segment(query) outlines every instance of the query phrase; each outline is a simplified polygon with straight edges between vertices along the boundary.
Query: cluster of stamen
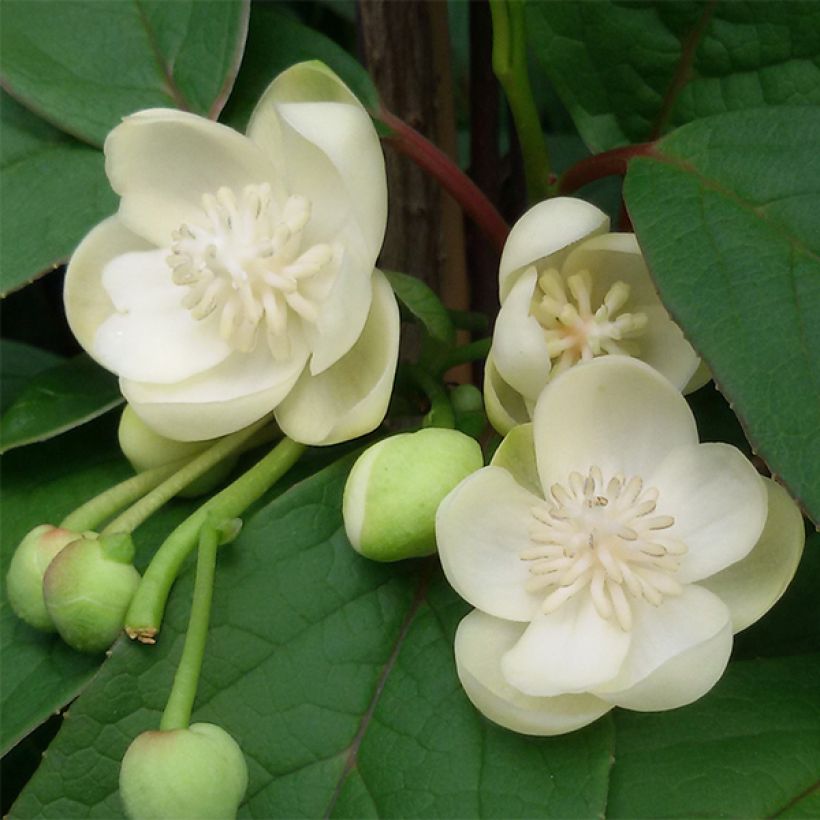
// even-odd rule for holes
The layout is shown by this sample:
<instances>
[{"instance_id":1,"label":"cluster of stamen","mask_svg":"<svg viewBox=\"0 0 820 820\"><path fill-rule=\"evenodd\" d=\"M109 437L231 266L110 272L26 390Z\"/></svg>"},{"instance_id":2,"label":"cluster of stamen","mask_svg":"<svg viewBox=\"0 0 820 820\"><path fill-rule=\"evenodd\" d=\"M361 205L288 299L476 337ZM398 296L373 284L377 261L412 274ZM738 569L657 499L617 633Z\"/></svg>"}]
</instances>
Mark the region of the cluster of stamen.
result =
<instances>
[{"instance_id":1,"label":"cluster of stamen","mask_svg":"<svg viewBox=\"0 0 820 820\"><path fill-rule=\"evenodd\" d=\"M599 467L592 467L586 477L573 471L566 485L553 484L547 502L531 509L535 520L529 533L533 546L520 553L521 560L529 563L528 592L546 592L542 606L545 613L553 612L582 590L587 590L598 614L603 618L614 618L624 631L632 629L631 599L643 599L657 607L665 596L679 595L683 589L674 576L687 549L685 544L667 533L675 518L656 512L659 494L656 488L645 488L641 478L616 475L606 482Z\"/></svg>"},{"instance_id":2,"label":"cluster of stamen","mask_svg":"<svg viewBox=\"0 0 820 820\"><path fill-rule=\"evenodd\" d=\"M280 207L273 199L270 186L266 184L246 186L238 197L227 187L202 197L202 214L198 221L184 224L172 234L171 254L167 259L173 281L189 289L182 302L195 319L203 319L218 311L219 334L236 350L247 352L255 348L259 328L263 325L268 344L274 357L281 360L291 353L289 323L296 321L315 323L320 305L329 292L337 274L341 252L336 245L318 243L302 250L302 236L311 214L310 202L302 196L290 196Z\"/></svg>"},{"instance_id":3,"label":"cluster of stamen","mask_svg":"<svg viewBox=\"0 0 820 820\"><path fill-rule=\"evenodd\" d=\"M591 274L585 270L569 276L565 282L557 270L552 268L539 275L531 312L544 329L548 352L553 364L552 374L556 375L582 360L588 360L603 354L638 355L638 346L633 340L644 331L648 320L645 313L621 312L629 299L630 289L628 284L618 281L610 287L599 305L593 308L593 286Z\"/></svg>"}]
</instances>

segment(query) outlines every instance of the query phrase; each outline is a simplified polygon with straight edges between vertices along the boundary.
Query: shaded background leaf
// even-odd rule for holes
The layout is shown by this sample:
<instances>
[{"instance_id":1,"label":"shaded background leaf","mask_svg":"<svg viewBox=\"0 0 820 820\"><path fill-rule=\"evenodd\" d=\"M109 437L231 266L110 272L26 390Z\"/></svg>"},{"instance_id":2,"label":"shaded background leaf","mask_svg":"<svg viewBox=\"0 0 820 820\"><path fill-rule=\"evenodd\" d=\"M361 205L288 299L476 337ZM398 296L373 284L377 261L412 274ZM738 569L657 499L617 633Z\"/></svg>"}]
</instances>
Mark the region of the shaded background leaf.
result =
<instances>
[{"instance_id":1,"label":"shaded background leaf","mask_svg":"<svg viewBox=\"0 0 820 820\"><path fill-rule=\"evenodd\" d=\"M30 379L38 373L55 365L61 361L61 357L51 352L24 343L6 339L1 339L0 344L0 359L2 366L0 373L0 412L4 411L9 404L14 400Z\"/></svg>"}]
</instances>

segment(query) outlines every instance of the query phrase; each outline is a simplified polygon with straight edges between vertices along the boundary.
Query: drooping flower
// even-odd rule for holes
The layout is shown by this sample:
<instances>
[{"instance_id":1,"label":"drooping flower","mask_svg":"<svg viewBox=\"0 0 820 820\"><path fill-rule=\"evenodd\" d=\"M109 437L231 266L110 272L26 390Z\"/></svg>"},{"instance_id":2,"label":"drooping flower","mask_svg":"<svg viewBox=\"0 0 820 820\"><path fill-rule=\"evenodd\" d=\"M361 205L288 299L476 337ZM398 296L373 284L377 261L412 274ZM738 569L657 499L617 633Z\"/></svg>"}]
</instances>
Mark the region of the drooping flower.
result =
<instances>
[{"instance_id":1,"label":"drooping flower","mask_svg":"<svg viewBox=\"0 0 820 820\"><path fill-rule=\"evenodd\" d=\"M536 404L533 423L517 426L502 443L491 465L466 478L443 502L437 514L437 539L444 572L457 592L476 608L459 626L454 647L459 675L469 697L486 716L510 729L531 734L560 734L590 723L616 705L645 712L687 705L707 692L722 675L732 647L732 635L758 619L779 598L794 573L803 548L804 532L800 512L781 487L760 476L738 449L719 443L699 444L694 419L683 396L659 373L636 359L609 355L570 369L547 386Z\"/></svg>"},{"instance_id":2,"label":"drooping flower","mask_svg":"<svg viewBox=\"0 0 820 820\"><path fill-rule=\"evenodd\" d=\"M161 109L143 111L126 118L105 140L106 172L121 200L118 213L92 230L73 255L67 273L65 299L69 323L78 340L98 362L119 376L122 392L139 416L159 434L180 441L204 440L239 430L273 410L284 433L305 444L328 444L357 436L378 426L386 410L397 360L399 321L396 300L383 274L374 268L386 223L386 181L379 139L365 109L329 68L316 62L298 64L275 78L257 105L244 136L223 125L181 111Z\"/></svg>"},{"instance_id":3,"label":"drooping flower","mask_svg":"<svg viewBox=\"0 0 820 820\"><path fill-rule=\"evenodd\" d=\"M537 204L521 217L510 233L502 255L499 279L501 306L485 371L485 396L489 419L501 434L530 419L534 404L546 383L579 362L609 354L635 356L649 363L680 389L700 387L708 378L699 368L699 358L659 301L634 233L609 233L609 219L598 208L578 198L555 198Z\"/></svg>"}]
</instances>

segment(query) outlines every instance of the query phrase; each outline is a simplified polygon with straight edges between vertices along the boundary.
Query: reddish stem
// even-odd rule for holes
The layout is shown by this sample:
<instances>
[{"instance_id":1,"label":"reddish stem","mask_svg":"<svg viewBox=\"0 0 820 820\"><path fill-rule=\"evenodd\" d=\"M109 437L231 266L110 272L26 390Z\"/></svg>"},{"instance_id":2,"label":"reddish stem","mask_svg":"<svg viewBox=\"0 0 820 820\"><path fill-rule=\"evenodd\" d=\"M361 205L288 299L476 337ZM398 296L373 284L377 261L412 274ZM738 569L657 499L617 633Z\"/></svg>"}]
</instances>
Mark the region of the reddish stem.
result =
<instances>
[{"instance_id":1,"label":"reddish stem","mask_svg":"<svg viewBox=\"0 0 820 820\"><path fill-rule=\"evenodd\" d=\"M560 176L557 185L557 193L563 195L572 193L589 183L608 176L626 174L628 163L635 156L647 156L653 154L655 146L655 142L646 142L614 149L582 160L571 167Z\"/></svg>"},{"instance_id":2,"label":"reddish stem","mask_svg":"<svg viewBox=\"0 0 820 820\"><path fill-rule=\"evenodd\" d=\"M377 117L394 132L385 139L397 150L407 156L435 179L453 197L501 253L510 229L495 207L486 196L460 168L449 157L426 138L398 117L382 108Z\"/></svg>"}]
</instances>

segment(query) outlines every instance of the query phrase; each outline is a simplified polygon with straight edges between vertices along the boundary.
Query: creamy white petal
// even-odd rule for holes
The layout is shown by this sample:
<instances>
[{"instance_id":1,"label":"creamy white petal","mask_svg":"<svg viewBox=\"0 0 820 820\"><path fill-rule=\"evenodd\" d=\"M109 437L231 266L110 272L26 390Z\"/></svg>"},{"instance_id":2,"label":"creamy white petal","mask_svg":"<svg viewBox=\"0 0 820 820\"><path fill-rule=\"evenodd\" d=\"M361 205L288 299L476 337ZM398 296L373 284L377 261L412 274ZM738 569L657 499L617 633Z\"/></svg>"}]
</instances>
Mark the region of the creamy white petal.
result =
<instances>
[{"instance_id":1,"label":"creamy white petal","mask_svg":"<svg viewBox=\"0 0 820 820\"><path fill-rule=\"evenodd\" d=\"M722 601L706 589L693 585L686 585L681 595L667 597L656 607L643 600L630 599L633 614L632 641L629 651L617 676L593 690L597 695L614 703L618 699L613 693L629 689L649 676L666 663L691 648L707 642L723 630L730 622L730 613Z\"/></svg>"},{"instance_id":2,"label":"creamy white petal","mask_svg":"<svg viewBox=\"0 0 820 820\"><path fill-rule=\"evenodd\" d=\"M501 658L517 641L525 628L523 624L496 618L475 609L461 621L456 634L454 648L458 675L468 697L480 712L495 723L519 733L540 736L553 736L573 731L594 721L612 708L605 702L588 694L577 694L554 697L533 697L523 694L508 683L501 674Z\"/></svg>"},{"instance_id":3,"label":"creamy white petal","mask_svg":"<svg viewBox=\"0 0 820 820\"><path fill-rule=\"evenodd\" d=\"M555 482L565 483L571 472L578 471L585 475L592 466L599 466L606 477L621 473L626 477L639 476L645 479L652 474L671 451L684 444L697 443L697 432L693 415L679 391L654 369L636 359L620 356L604 356L572 368L549 383L537 402L533 420L537 463L542 486L548 489Z\"/></svg>"},{"instance_id":4,"label":"creamy white petal","mask_svg":"<svg viewBox=\"0 0 820 820\"><path fill-rule=\"evenodd\" d=\"M635 309L645 314L649 320L644 333L635 340L639 346L639 357L664 375L677 388L682 391L689 385L700 365L700 359L679 328L660 304L654 305L640 305Z\"/></svg>"},{"instance_id":5,"label":"creamy white petal","mask_svg":"<svg viewBox=\"0 0 820 820\"><path fill-rule=\"evenodd\" d=\"M534 696L550 696L588 692L617 675L629 650L631 634L621 629L615 620L601 618L593 605L591 596L582 592L573 596L556 610L548 614L538 613L517 643L502 658L502 674L509 683L526 694Z\"/></svg>"},{"instance_id":6,"label":"creamy white petal","mask_svg":"<svg viewBox=\"0 0 820 820\"><path fill-rule=\"evenodd\" d=\"M537 496L541 495L541 488L536 466L532 424L527 423L517 426L507 434L492 456L491 465L506 470L520 486Z\"/></svg>"},{"instance_id":7,"label":"creamy white petal","mask_svg":"<svg viewBox=\"0 0 820 820\"><path fill-rule=\"evenodd\" d=\"M218 437L243 428L272 411L292 389L305 365L308 353L306 347L293 335L294 354L287 360L274 362L266 345L258 344L252 353L234 353L216 367L190 379L169 385L161 385L121 379L121 388L124 396L147 425L162 435L180 441L193 441Z\"/></svg>"},{"instance_id":8,"label":"creamy white petal","mask_svg":"<svg viewBox=\"0 0 820 820\"><path fill-rule=\"evenodd\" d=\"M398 356L399 334L399 311L393 291L382 273L376 269L373 273L373 295L370 312L360 337L344 357L319 375L312 375L307 369L287 397L276 409L276 418L284 433L298 442L315 445L333 444L360 436L376 428L383 420L389 402Z\"/></svg>"},{"instance_id":9,"label":"creamy white petal","mask_svg":"<svg viewBox=\"0 0 820 820\"><path fill-rule=\"evenodd\" d=\"M504 435L517 425L529 421L530 415L522 397L502 379L495 366L491 351L485 362L484 383L484 393L485 407L489 421L500 434Z\"/></svg>"},{"instance_id":10,"label":"creamy white petal","mask_svg":"<svg viewBox=\"0 0 820 820\"><path fill-rule=\"evenodd\" d=\"M769 479L763 479L768 495L768 512L765 526L757 543L747 556L718 573L703 580L702 585L720 597L731 611L733 631L738 632L748 627L769 610L782 595L795 573L801 557L805 541L805 527L799 508L782 487Z\"/></svg>"},{"instance_id":11,"label":"creamy white petal","mask_svg":"<svg viewBox=\"0 0 820 820\"><path fill-rule=\"evenodd\" d=\"M355 96L329 68L316 60L295 65L278 76L262 96L251 118L247 135L274 157L284 151L289 167L284 170L295 183L302 172L312 172L311 166L305 167L294 153L293 139L287 147L277 120L283 120L301 140L314 146L323 153L338 174L368 249L368 264L371 269L380 249L386 224L387 206L387 193L384 163L378 136L368 114Z\"/></svg>"},{"instance_id":12,"label":"creamy white petal","mask_svg":"<svg viewBox=\"0 0 820 820\"><path fill-rule=\"evenodd\" d=\"M535 615L543 597L526 591L525 584L530 577L529 564L518 557L522 551L532 546L529 533L535 521L531 513L532 507L541 503L539 498L518 485L509 473L498 467L486 467L466 478L440 504L436 517L436 536L442 567L450 583L459 594L478 609L501 618L517 621L528 621Z\"/></svg>"},{"instance_id":13,"label":"creamy white petal","mask_svg":"<svg viewBox=\"0 0 820 820\"><path fill-rule=\"evenodd\" d=\"M160 247L170 247L171 233L185 223L195 222L201 218L201 198L204 193L215 194L223 185L238 194L245 185L271 183L275 194L281 197L281 190L272 165L257 146L247 138L230 128L196 115L172 109L151 109L129 116L109 134L105 142L106 172L113 188L121 197L119 216L131 230Z\"/></svg>"},{"instance_id":14,"label":"creamy white petal","mask_svg":"<svg viewBox=\"0 0 820 820\"><path fill-rule=\"evenodd\" d=\"M537 319L529 314L538 273L533 266L517 280L500 309L493 334L492 353L496 367L503 380L525 397L535 401L547 381L551 365L544 331Z\"/></svg>"},{"instance_id":15,"label":"creamy white petal","mask_svg":"<svg viewBox=\"0 0 820 820\"><path fill-rule=\"evenodd\" d=\"M681 565L677 577L681 582L690 583L710 576L745 557L757 542L765 524L767 509L767 494L762 479L751 464L739 450L725 443L706 443L679 448L670 453L654 474L645 476L649 484L659 490L658 513L674 516L674 524L663 532L681 540L687 545L688 551L681 559Z\"/></svg>"},{"instance_id":16,"label":"creamy white petal","mask_svg":"<svg viewBox=\"0 0 820 820\"><path fill-rule=\"evenodd\" d=\"M709 367L702 358L695 372L685 387L683 392L686 396L694 392L704 386L711 381L712 377L711 371Z\"/></svg>"},{"instance_id":17,"label":"creamy white petal","mask_svg":"<svg viewBox=\"0 0 820 820\"><path fill-rule=\"evenodd\" d=\"M609 218L595 206L580 199L565 197L556 197L536 204L515 223L506 241L500 262L499 283L501 303L504 302L518 274L527 266L547 257L553 257L548 261L551 266L560 267L569 249L583 239L607 231L609 227Z\"/></svg>"}]
</instances>

